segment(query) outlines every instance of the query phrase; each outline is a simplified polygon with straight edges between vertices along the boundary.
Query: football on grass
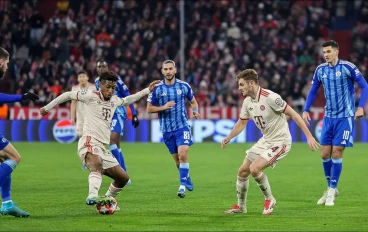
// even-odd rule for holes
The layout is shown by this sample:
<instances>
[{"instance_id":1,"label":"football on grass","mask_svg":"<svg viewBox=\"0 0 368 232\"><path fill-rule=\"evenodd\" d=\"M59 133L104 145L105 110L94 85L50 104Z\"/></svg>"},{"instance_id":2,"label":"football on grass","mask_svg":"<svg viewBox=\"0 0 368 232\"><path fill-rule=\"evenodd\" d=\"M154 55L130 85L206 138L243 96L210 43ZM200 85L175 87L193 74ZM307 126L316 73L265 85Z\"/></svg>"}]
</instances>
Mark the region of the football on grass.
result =
<instances>
[{"instance_id":1,"label":"football on grass","mask_svg":"<svg viewBox=\"0 0 368 232\"><path fill-rule=\"evenodd\" d=\"M118 207L116 199L115 200L112 196L111 198L114 200L109 204L104 205L98 204L96 205L97 209L98 213L104 215L113 214L117 211Z\"/></svg>"}]
</instances>

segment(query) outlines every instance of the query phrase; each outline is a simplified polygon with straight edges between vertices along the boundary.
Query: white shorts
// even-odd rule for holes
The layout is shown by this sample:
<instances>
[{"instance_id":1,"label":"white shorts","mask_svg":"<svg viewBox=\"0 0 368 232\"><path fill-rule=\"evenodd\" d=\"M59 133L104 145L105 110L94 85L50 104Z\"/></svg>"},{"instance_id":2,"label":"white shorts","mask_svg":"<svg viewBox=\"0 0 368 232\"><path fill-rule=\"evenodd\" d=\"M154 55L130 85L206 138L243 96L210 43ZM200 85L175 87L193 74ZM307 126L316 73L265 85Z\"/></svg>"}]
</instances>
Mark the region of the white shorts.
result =
<instances>
[{"instance_id":1,"label":"white shorts","mask_svg":"<svg viewBox=\"0 0 368 232\"><path fill-rule=\"evenodd\" d=\"M118 161L116 159L109 150L107 150L103 144L97 140L90 136L83 136L79 139L78 146L78 155L80 158L83 164L85 165L85 157L87 153L88 152L89 152L95 155L98 155L101 159L103 169L108 169L119 165Z\"/></svg>"},{"instance_id":2,"label":"white shorts","mask_svg":"<svg viewBox=\"0 0 368 232\"><path fill-rule=\"evenodd\" d=\"M268 161L269 165L273 168L274 168L279 160L283 158L287 155L291 148L291 141L288 140L283 142L269 142L265 141L263 137L260 140L249 149L246 152L246 158L252 162L253 162L259 157L261 157Z\"/></svg>"}]
</instances>

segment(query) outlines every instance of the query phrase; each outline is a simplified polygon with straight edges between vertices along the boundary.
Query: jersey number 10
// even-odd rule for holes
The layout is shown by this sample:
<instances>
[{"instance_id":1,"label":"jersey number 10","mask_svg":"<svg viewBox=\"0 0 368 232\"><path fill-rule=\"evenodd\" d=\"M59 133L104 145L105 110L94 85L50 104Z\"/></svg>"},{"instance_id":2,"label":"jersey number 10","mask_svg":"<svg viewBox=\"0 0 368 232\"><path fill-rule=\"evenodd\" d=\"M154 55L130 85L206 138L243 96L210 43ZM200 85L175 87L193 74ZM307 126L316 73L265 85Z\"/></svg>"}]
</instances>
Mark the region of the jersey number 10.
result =
<instances>
[{"instance_id":1,"label":"jersey number 10","mask_svg":"<svg viewBox=\"0 0 368 232\"><path fill-rule=\"evenodd\" d=\"M344 130L343 134L343 138L344 140L348 140L349 138L349 136L350 132L346 130Z\"/></svg>"}]
</instances>

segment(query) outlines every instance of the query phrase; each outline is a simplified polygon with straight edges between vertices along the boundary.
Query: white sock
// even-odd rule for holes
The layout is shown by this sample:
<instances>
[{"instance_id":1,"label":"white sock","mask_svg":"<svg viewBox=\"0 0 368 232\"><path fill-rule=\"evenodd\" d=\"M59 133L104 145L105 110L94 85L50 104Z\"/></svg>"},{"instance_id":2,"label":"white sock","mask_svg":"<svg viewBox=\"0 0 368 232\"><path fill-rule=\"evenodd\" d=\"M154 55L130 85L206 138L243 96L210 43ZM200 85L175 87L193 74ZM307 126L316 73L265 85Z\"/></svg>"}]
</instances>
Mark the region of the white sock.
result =
<instances>
[{"instance_id":1,"label":"white sock","mask_svg":"<svg viewBox=\"0 0 368 232\"><path fill-rule=\"evenodd\" d=\"M247 176L246 178L240 177L238 175L237 179L236 186L238 202L238 207L239 205L240 209L246 209L246 204L247 194L249 187L249 179Z\"/></svg>"},{"instance_id":2,"label":"white sock","mask_svg":"<svg viewBox=\"0 0 368 232\"><path fill-rule=\"evenodd\" d=\"M328 195L332 195L335 196L335 190L337 189L333 188L329 188L328 191Z\"/></svg>"},{"instance_id":3,"label":"white sock","mask_svg":"<svg viewBox=\"0 0 368 232\"><path fill-rule=\"evenodd\" d=\"M272 194L270 185L267 177L263 172L256 177L255 176L255 181L256 181L260 189L263 193L265 197L266 200L271 200L272 198Z\"/></svg>"},{"instance_id":4,"label":"white sock","mask_svg":"<svg viewBox=\"0 0 368 232\"><path fill-rule=\"evenodd\" d=\"M124 188L118 188L116 187L111 183L108 190L105 195L107 196L111 196L115 198L122 190Z\"/></svg>"},{"instance_id":5,"label":"white sock","mask_svg":"<svg viewBox=\"0 0 368 232\"><path fill-rule=\"evenodd\" d=\"M88 180L89 182L89 197L93 197L98 196L98 193L102 183L102 178L101 173L97 172L90 172Z\"/></svg>"}]
</instances>

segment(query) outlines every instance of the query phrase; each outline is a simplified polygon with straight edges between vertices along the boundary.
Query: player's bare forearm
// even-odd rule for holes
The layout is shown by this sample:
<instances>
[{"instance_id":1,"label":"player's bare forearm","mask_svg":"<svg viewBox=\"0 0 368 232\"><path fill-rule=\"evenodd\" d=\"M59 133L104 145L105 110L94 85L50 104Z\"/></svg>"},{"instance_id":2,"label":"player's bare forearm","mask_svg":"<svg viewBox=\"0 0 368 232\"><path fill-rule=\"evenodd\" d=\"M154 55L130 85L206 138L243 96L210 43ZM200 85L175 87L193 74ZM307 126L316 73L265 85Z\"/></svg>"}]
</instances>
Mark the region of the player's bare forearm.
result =
<instances>
[{"instance_id":1,"label":"player's bare forearm","mask_svg":"<svg viewBox=\"0 0 368 232\"><path fill-rule=\"evenodd\" d=\"M147 88L134 94L121 99L122 101L120 105L123 106L127 106L137 101L143 97L149 94L150 92L151 91Z\"/></svg>"},{"instance_id":2,"label":"player's bare forearm","mask_svg":"<svg viewBox=\"0 0 368 232\"><path fill-rule=\"evenodd\" d=\"M58 105L64 102L71 100L77 100L76 96L78 95L73 92L69 91L70 92L66 92L57 97L44 107L43 107L47 113L48 112L53 108Z\"/></svg>"},{"instance_id":3,"label":"player's bare forearm","mask_svg":"<svg viewBox=\"0 0 368 232\"><path fill-rule=\"evenodd\" d=\"M247 119L239 119L227 137L230 140L240 134L245 128L249 120Z\"/></svg>"},{"instance_id":4,"label":"player's bare forearm","mask_svg":"<svg viewBox=\"0 0 368 232\"><path fill-rule=\"evenodd\" d=\"M76 100L72 100L71 103L71 120L74 121L75 121L76 117L76 106L77 102Z\"/></svg>"},{"instance_id":5,"label":"player's bare forearm","mask_svg":"<svg viewBox=\"0 0 368 232\"><path fill-rule=\"evenodd\" d=\"M302 118L294 109L289 106L288 105L284 113L292 118L301 129L303 131L307 138L312 137L313 137L308 128L304 122Z\"/></svg>"},{"instance_id":6,"label":"player's bare forearm","mask_svg":"<svg viewBox=\"0 0 368 232\"><path fill-rule=\"evenodd\" d=\"M193 110L195 109L199 109L197 108L199 107L197 102L195 98L193 97L194 98L190 101L191 107Z\"/></svg>"}]
</instances>

